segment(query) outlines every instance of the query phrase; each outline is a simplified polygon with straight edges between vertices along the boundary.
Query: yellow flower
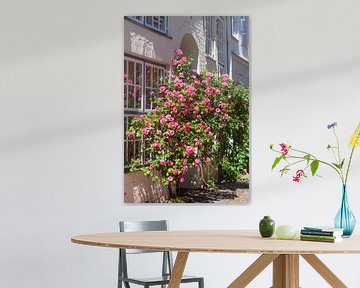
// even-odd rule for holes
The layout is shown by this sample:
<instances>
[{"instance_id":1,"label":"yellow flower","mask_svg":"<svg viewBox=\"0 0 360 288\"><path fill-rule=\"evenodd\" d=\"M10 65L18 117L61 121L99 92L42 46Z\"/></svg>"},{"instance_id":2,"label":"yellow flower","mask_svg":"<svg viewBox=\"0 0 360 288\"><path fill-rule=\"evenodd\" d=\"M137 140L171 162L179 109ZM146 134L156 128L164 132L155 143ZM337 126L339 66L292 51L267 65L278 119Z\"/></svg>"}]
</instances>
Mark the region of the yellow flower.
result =
<instances>
[{"instance_id":1,"label":"yellow flower","mask_svg":"<svg viewBox=\"0 0 360 288\"><path fill-rule=\"evenodd\" d=\"M360 121L357 127L353 133L351 137L349 142L349 146L354 147L352 146L360 147Z\"/></svg>"}]
</instances>

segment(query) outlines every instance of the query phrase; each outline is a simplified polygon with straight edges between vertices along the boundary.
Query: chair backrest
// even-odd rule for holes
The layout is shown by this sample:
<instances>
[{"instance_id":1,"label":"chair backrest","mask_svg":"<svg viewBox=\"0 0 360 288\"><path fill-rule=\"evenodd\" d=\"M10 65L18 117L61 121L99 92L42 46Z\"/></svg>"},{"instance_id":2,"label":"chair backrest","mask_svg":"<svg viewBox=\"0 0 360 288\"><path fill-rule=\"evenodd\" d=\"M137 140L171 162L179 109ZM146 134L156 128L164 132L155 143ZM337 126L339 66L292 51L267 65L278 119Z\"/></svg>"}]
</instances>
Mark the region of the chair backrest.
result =
<instances>
[{"instance_id":1,"label":"chair backrest","mask_svg":"<svg viewBox=\"0 0 360 288\"><path fill-rule=\"evenodd\" d=\"M172 271L173 261L171 252L167 251L164 252L162 251L138 250L134 249L119 249L119 268L118 275L121 276L128 277L127 266L127 259L126 255L129 254L152 253L159 253L159 252L163 253L162 268L162 276L171 275ZM119 221L120 228L120 232L126 232L149 231L167 231L169 227L167 220L160 220L156 221ZM129 284L125 284L128 285L129 288Z\"/></svg>"},{"instance_id":2,"label":"chair backrest","mask_svg":"<svg viewBox=\"0 0 360 288\"><path fill-rule=\"evenodd\" d=\"M154 221L121 221L119 222L120 228L120 232L124 232L151 231L167 231L169 226L167 220L158 220ZM126 254L133 254L148 253L152 253L161 252L159 251L141 250L131 249L126 249Z\"/></svg>"}]
</instances>

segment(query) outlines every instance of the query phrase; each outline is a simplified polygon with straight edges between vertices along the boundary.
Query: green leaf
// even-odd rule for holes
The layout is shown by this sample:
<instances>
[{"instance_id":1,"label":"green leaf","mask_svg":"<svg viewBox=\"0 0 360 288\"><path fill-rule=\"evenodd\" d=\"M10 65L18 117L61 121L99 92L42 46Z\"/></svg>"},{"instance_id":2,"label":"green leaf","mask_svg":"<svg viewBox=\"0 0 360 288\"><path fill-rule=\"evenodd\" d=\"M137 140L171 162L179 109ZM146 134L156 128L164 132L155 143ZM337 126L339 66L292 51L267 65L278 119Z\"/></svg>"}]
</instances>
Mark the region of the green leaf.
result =
<instances>
[{"instance_id":1,"label":"green leaf","mask_svg":"<svg viewBox=\"0 0 360 288\"><path fill-rule=\"evenodd\" d=\"M282 156L278 156L280 157L276 157L274 161L271 169L273 170L277 165L283 158Z\"/></svg>"},{"instance_id":2,"label":"green leaf","mask_svg":"<svg viewBox=\"0 0 360 288\"><path fill-rule=\"evenodd\" d=\"M319 161L315 159L315 160L312 161L310 165L310 168L311 170L312 175L313 177L318 169L319 165Z\"/></svg>"},{"instance_id":3,"label":"green leaf","mask_svg":"<svg viewBox=\"0 0 360 288\"><path fill-rule=\"evenodd\" d=\"M309 155L305 155L304 158L305 159L307 160L307 164L309 164L310 160L310 155L308 154Z\"/></svg>"}]
</instances>

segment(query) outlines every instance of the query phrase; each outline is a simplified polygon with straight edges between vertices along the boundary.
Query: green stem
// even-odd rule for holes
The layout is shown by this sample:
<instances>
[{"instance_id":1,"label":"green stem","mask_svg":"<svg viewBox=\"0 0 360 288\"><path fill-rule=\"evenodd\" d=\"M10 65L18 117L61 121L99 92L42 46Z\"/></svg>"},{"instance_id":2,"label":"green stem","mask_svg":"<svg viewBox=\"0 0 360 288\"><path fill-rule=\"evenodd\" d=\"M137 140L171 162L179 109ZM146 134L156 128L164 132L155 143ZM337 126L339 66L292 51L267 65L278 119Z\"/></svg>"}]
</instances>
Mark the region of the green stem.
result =
<instances>
[{"instance_id":1,"label":"green stem","mask_svg":"<svg viewBox=\"0 0 360 288\"><path fill-rule=\"evenodd\" d=\"M337 148L336 146L338 153L338 164L340 164L342 160L340 159L342 159L340 154L339 141L339 140L334 127L333 128L333 132L336 139L337 144Z\"/></svg>"},{"instance_id":2,"label":"green stem","mask_svg":"<svg viewBox=\"0 0 360 288\"><path fill-rule=\"evenodd\" d=\"M354 145L351 151L351 152L347 168L345 179L344 185L348 184L347 183L349 171L353 155L355 149L355 145Z\"/></svg>"}]
</instances>

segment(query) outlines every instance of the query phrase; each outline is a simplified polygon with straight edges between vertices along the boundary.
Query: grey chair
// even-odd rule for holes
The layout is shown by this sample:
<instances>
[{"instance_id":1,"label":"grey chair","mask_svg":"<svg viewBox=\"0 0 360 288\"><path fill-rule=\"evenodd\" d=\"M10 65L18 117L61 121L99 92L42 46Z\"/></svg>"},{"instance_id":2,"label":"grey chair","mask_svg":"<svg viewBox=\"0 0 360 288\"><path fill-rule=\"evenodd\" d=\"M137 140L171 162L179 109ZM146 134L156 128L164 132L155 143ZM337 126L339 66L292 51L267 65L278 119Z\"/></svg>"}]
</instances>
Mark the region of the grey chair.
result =
<instances>
[{"instance_id":1,"label":"grey chair","mask_svg":"<svg viewBox=\"0 0 360 288\"><path fill-rule=\"evenodd\" d=\"M142 286L145 288L149 288L151 286L160 286L165 288L169 282L173 266L173 261L171 252L167 251L166 252L145 250L125 249L119 249L118 282L118 288L122 288L124 283L125 288L131 288L130 284L134 284ZM129 277L127 266L127 254L140 254L143 253L163 253L162 262L162 273L160 277L144 278L139 278ZM149 231L168 231L168 222L165 220L160 220L158 221L120 221L120 232ZM180 283L198 283L198 288L204 288L204 280L202 277L186 276L184 275Z\"/></svg>"}]
</instances>

